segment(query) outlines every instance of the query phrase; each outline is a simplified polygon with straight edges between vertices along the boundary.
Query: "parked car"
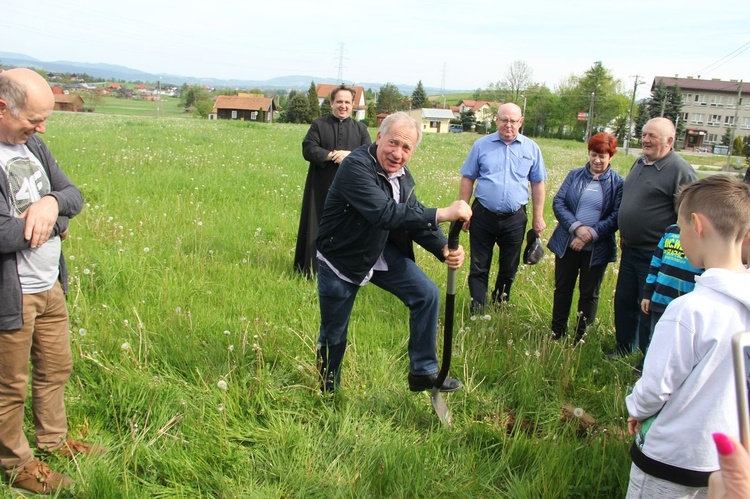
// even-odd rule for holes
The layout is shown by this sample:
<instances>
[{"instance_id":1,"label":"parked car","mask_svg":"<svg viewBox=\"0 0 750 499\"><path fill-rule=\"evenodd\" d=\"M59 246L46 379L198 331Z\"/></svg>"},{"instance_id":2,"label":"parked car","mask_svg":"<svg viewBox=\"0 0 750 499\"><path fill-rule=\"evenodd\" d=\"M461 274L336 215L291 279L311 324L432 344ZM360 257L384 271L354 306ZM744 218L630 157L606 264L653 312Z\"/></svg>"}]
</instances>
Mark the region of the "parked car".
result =
<instances>
[{"instance_id":1,"label":"parked car","mask_svg":"<svg viewBox=\"0 0 750 499\"><path fill-rule=\"evenodd\" d=\"M449 132L452 133L459 133L463 132L463 128L462 124L450 124L449 127Z\"/></svg>"}]
</instances>

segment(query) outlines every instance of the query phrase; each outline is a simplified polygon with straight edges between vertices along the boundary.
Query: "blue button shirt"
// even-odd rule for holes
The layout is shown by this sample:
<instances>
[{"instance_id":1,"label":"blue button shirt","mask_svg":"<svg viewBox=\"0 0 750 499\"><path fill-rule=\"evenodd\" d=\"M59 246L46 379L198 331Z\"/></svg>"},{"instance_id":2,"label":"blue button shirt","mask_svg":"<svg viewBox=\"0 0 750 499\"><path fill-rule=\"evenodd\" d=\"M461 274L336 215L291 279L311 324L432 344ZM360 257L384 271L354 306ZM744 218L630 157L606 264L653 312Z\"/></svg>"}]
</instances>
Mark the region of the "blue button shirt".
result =
<instances>
[{"instance_id":1,"label":"blue button shirt","mask_svg":"<svg viewBox=\"0 0 750 499\"><path fill-rule=\"evenodd\" d=\"M536 183L546 180L547 176L541 150L535 142L520 134L516 138L512 143L506 144L496 133L483 137L475 142L460 171L461 175L476 181L474 196L487 209L497 213L509 213L517 211L522 206L528 204L529 198L528 182Z\"/></svg>"}]
</instances>

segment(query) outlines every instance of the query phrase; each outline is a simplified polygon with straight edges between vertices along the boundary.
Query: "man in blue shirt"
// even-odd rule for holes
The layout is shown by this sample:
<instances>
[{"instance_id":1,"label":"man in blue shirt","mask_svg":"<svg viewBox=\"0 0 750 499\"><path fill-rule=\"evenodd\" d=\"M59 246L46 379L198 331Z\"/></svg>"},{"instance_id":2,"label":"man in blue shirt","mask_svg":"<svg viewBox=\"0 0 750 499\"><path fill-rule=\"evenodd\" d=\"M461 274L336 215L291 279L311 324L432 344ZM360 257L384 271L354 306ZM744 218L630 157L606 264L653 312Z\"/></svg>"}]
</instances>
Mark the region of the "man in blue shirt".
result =
<instances>
[{"instance_id":1,"label":"man in blue shirt","mask_svg":"<svg viewBox=\"0 0 750 499\"><path fill-rule=\"evenodd\" d=\"M473 213L471 221L464 224L464 230L470 230L471 264L468 284L472 300L472 312L480 312L485 306L489 274L494 246L499 246L499 268L495 287L492 293L492 301L496 303L507 301L518 266L527 223L526 206L529 200L529 183L531 183L531 198L533 205L532 226L535 232L541 235L546 226L543 216L545 193L546 170L541 152L537 144L518 132L523 124L522 110L516 104L506 103L499 107L497 115L498 132L480 139L475 142L460 171L462 176L459 194L460 199L468 203L474 194Z\"/></svg>"}]
</instances>

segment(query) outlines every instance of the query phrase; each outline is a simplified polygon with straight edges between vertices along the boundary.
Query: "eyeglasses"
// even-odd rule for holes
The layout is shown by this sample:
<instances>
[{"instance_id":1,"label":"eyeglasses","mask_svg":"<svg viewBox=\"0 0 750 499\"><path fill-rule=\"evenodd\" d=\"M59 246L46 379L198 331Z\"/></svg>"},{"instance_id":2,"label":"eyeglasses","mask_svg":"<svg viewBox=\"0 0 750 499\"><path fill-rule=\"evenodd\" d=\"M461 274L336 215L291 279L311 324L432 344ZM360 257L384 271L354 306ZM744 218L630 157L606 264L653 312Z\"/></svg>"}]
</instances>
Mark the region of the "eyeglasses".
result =
<instances>
[{"instance_id":1,"label":"eyeglasses","mask_svg":"<svg viewBox=\"0 0 750 499\"><path fill-rule=\"evenodd\" d=\"M509 124L514 125L518 124L521 120L519 119L515 120L511 119L502 119L498 118L497 121L497 123L504 125Z\"/></svg>"}]
</instances>

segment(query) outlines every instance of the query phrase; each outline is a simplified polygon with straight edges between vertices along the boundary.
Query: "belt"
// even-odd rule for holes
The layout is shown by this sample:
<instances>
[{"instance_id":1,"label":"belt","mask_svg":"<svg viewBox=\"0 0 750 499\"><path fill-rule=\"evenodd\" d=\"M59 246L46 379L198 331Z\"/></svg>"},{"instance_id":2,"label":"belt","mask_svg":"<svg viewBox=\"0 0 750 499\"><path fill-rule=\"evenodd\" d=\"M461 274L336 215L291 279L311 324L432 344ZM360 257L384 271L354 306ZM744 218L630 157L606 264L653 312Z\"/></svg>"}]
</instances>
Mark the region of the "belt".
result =
<instances>
[{"instance_id":1,"label":"belt","mask_svg":"<svg viewBox=\"0 0 750 499\"><path fill-rule=\"evenodd\" d=\"M494 212L490 210L485 207L479 202L475 200L474 204L473 209L480 208L485 212L494 216L501 220L509 218L517 214L522 211L525 212L526 208L526 205L522 205L519 209L513 212L499 213Z\"/></svg>"}]
</instances>

